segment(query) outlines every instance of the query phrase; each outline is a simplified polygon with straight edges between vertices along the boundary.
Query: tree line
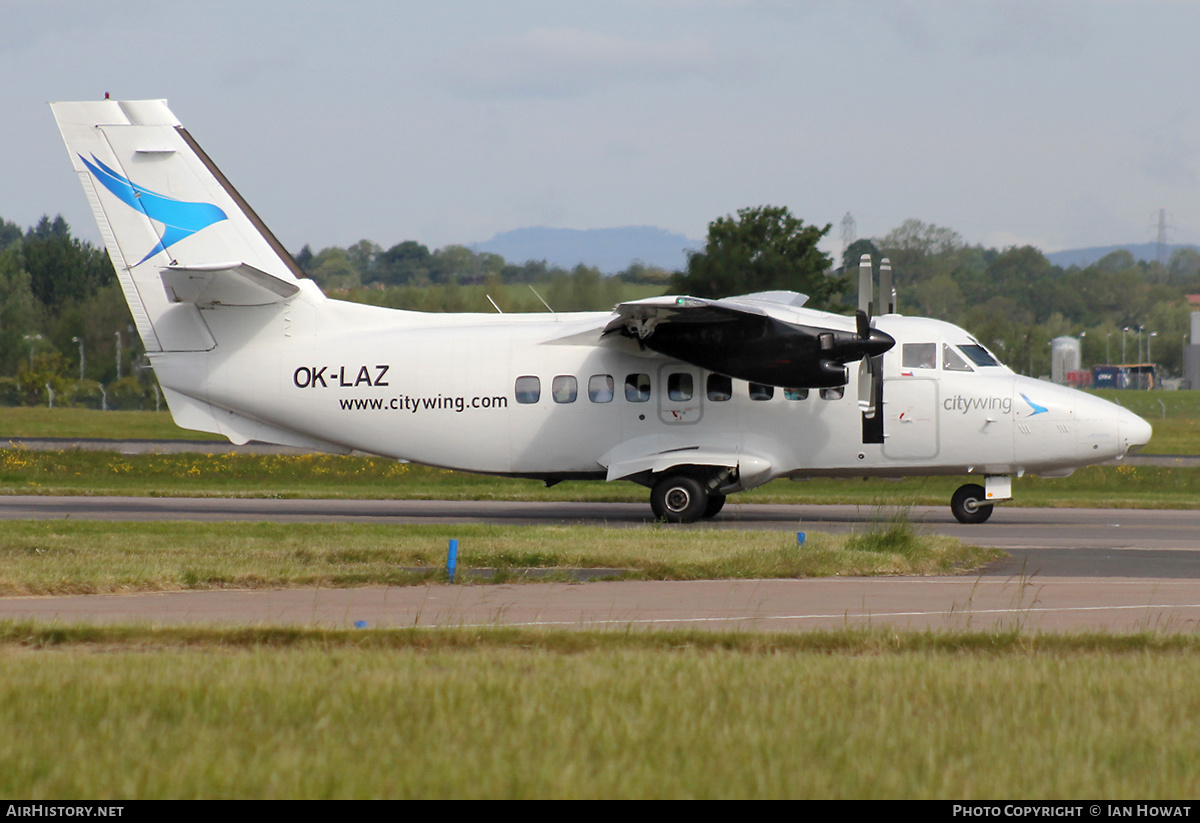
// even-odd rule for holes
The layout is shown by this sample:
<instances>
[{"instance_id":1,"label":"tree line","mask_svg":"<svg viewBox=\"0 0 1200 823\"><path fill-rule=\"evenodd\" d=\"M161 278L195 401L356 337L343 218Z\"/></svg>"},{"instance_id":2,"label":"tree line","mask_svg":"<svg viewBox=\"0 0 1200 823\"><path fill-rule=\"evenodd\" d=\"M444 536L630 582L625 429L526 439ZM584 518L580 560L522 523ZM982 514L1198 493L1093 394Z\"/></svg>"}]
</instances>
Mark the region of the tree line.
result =
<instances>
[{"instance_id":1,"label":"tree line","mask_svg":"<svg viewBox=\"0 0 1200 823\"><path fill-rule=\"evenodd\" d=\"M1200 293L1200 253L1190 248L1176 249L1166 264L1136 260L1128 250L1115 251L1088 266L1057 267L1032 245L999 249L967 245L954 230L911 219L878 239L857 241L844 252L843 267L856 269L861 254L869 253L875 261L888 256L894 270L900 312L941 318L967 329L1016 371L1038 377L1050 372L1050 341L1062 335L1081 338L1083 366L1151 359L1168 375L1182 373L1182 349L1187 341L1191 310L1186 295Z\"/></svg>"},{"instance_id":2,"label":"tree line","mask_svg":"<svg viewBox=\"0 0 1200 823\"><path fill-rule=\"evenodd\" d=\"M1089 266L1064 268L1051 264L1039 250L1029 246L998 249L967 245L954 230L911 219L879 238L859 240L846 249L839 267L816 246L832 227L806 224L783 207L761 206L716 219L710 224L705 249L691 253L682 271L670 272L636 263L612 277L584 264L568 269L535 260L515 264L498 255L455 245L433 250L412 239L386 248L366 239L347 247L303 248L295 256L300 267L333 297L395 308L436 311L546 311L607 310L620 301L669 292L714 297L774 289L790 289L810 295L809 306L840 312L853 310L859 255L891 259L901 313L937 317L964 327L1019 372L1036 375L1049 373L1050 340L1061 335L1082 336L1085 365L1149 356L1168 373L1180 373L1190 311L1185 295L1200 292L1200 252L1177 249L1166 266L1139 261L1120 250ZM72 236L63 218L44 217L28 230L0 218L0 404L45 403L51 390L59 403L115 407L155 407L155 385L106 252Z\"/></svg>"}]
</instances>

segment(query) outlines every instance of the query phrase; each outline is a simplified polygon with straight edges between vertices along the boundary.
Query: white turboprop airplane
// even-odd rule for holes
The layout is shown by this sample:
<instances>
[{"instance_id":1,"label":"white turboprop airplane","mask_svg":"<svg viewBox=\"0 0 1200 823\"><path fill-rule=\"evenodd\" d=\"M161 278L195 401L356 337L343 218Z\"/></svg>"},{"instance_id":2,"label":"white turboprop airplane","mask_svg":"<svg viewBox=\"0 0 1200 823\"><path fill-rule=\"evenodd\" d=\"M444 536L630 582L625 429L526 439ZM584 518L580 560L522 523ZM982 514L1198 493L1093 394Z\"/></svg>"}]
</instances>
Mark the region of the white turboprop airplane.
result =
<instances>
[{"instance_id":1,"label":"white turboprop airplane","mask_svg":"<svg viewBox=\"0 0 1200 823\"><path fill-rule=\"evenodd\" d=\"M1151 425L1115 404L1063 387L1014 374L964 330L944 322L892 312L890 271L880 285L888 311L872 319L867 304L852 318L804 308L803 294L771 292L712 300L673 295L623 303L610 312L519 314L433 314L380 308L325 298L161 100L105 101L51 104L155 373L176 422L184 428L220 433L239 444L253 440L344 453L354 450L450 469L542 479L548 485L567 479L630 480L650 488L654 515L676 523L717 515L728 495L781 477L963 475L981 478L958 489L950 505L961 522L984 522L997 501L1010 499L1013 475L1065 476L1078 467L1122 457L1150 441ZM870 303L871 268L866 259L860 274L860 304Z\"/></svg>"}]
</instances>

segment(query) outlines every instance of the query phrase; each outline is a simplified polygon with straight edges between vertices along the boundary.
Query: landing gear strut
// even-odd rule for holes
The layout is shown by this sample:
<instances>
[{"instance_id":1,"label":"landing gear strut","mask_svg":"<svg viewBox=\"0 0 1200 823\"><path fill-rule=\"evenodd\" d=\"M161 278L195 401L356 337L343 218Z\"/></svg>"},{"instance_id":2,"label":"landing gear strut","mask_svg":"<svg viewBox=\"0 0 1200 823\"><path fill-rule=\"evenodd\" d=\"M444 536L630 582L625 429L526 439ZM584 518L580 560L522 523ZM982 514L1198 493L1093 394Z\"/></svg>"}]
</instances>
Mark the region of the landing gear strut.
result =
<instances>
[{"instance_id":1,"label":"landing gear strut","mask_svg":"<svg viewBox=\"0 0 1200 823\"><path fill-rule=\"evenodd\" d=\"M984 488L976 484L964 484L954 494L951 501L951 510L954 516L960 523L969 524L976 524L986 522L991 515L994 508L993 504L984 502L987 498Z\"/></svg>"}]
</instances>

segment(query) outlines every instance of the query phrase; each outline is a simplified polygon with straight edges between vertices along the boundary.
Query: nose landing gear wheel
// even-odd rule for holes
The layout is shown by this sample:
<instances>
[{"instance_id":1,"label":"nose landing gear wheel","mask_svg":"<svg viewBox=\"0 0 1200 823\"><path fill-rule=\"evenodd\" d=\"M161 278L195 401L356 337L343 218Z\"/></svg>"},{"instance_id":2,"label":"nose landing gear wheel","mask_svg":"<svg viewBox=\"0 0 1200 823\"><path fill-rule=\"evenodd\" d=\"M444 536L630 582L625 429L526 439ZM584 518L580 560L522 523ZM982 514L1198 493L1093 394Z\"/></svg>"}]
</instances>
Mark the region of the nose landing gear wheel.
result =
<instances>
[{"instance_id":1,"label":"nose landing gear wheel","mask_svg":"<svg viewBox=\"0 0 1200 823\"><path fill-rule=\"evenodd\" d=\"M653 486L651 494L651 508L656 518L672 523L691 523L703 516L709 504L709 497L700 481L685 475L673 475L661 479Z\"/></svg>"},{"instance_id":2,"label":"nose landing gear wheel","mask_svg":"<svg viewBox=\"0 0 1200 823\"><path fill-rule=\"evenodd\" d=\"M988 520L992 513L994 505L985 502L986 496L984 488L976 484L964 484L954 494L951 501L951 512L960 523L969 524L975 524L982 523Z\"/></svg>"}]
</instances>

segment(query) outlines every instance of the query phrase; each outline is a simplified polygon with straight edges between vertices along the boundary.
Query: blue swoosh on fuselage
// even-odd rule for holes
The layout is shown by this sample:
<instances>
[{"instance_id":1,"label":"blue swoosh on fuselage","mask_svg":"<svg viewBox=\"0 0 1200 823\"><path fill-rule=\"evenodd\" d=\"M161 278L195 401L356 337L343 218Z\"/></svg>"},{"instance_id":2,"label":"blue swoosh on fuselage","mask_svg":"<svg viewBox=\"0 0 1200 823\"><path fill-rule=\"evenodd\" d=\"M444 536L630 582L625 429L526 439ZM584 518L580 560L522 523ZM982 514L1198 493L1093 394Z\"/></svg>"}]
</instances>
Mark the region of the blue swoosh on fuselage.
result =
<instances>
[{"instance_id":1,"label":"blue swoosh on fuselage","mask_svg":"<svg viewBox=\"0 0 1200 823\"><path fill-rule=\"evenodd\" d=\"M1020 393L1021 398L1028 404L1029 404L1034 411L1028 416L1035 416L1041 413L1048 412L1048 408L1035 403L1027 397L1024 393Z\"/></svg>"},{"instance_id":2,"label":"blue swoosh on fuselage","mask_svg":"<svg viewBox=\"0 0 1200 823\"><path fill-rule=\"evenodd\" d=\"M227 219L225 212L212 203L179 201L137 185L107 166L93 155L94 164L79 154L80 158L99 182L123 202L153 220L163 224L164 228L160 241L138 264L143 262L177 242L217 222Z\"/></svg>"}]
</instances>

